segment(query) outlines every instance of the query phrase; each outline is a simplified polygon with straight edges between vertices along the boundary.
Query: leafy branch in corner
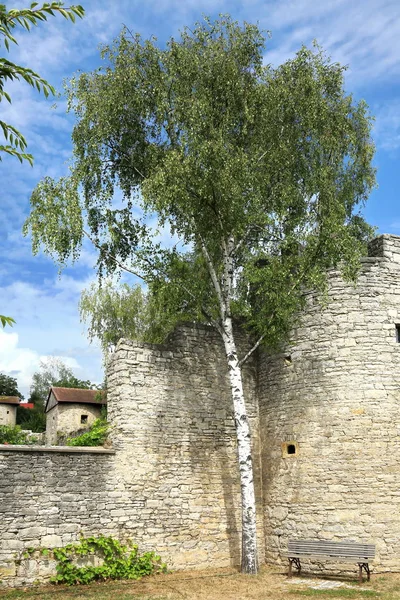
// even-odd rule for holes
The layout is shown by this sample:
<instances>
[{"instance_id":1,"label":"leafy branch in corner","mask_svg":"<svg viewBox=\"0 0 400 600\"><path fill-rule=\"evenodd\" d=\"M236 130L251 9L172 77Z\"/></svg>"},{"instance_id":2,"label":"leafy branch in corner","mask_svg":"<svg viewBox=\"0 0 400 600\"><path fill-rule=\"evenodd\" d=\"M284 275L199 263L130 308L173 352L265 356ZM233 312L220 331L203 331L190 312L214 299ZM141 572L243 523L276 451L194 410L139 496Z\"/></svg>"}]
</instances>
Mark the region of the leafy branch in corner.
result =
<instances>
[{"instance_id":1,"label":"leafy branch in corner","mask_svg":"<svg viewBox=\"0 0 400 600\"><path fill-rule=\"evenodd\" d=\"M47 21L48 16L54 16L58 13L68 20L75 22L76 17L82 18L85 10L79 5L67 7L61 2L44 3L40 8L37 2L33 2L29 8L7 10L6 5L0 3L0 30L6 50L10 51L10 43L19 44L13 34L15 28L19 26L28 31L40 22ZM23 80L38 91L43 93L47 98L50 94L55 95L55 89L51 84L32 69L15 64L4 57L0 57L0 102L6 100L11 104L11 96L5 89L5 83ZM0 125L6 144L0 144L0 162L2 158L2 153L6 153L19 159L21 163L26 159L32 166L33 162L33 156L25 152L27 145L26 139L21 132L12 125L0 120Z\"/></svg>"}]
</instances>

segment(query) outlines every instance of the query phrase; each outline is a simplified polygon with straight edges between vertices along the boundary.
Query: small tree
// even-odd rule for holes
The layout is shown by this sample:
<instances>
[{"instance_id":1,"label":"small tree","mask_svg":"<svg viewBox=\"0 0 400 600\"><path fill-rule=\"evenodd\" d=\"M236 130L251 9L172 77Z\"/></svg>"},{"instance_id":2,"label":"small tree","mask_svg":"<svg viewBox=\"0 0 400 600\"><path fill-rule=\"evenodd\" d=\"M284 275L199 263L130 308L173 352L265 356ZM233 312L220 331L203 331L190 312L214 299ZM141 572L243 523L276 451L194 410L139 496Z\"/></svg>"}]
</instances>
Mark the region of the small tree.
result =
<instances>
[{"instance_id":1,"label":"small tree","mask_svg":"<svg viewBox=\"0 0 400 600\"><path fill-rule=\"evenodd\" d=\"M356 210L365 201L373 184L371 121L364 102L357 103L343 90L343 67L330 61L320 50L301 49L294 58L275 69L263 63L264 38L257 26L236 23L225 17L214 23L206 19L192 30L184 29L180 40L171 39L163 50L152 39L144 42L124 31L116 42L101 53L108 63L105 69L70 80L69 105L78 118L73 134L74 156L71 175L56 182L47 178L38 185L31 197L32 211L24 229L31 232L35 254L41 245L63 266L69 257L77 259L84 234L88 236L99 250L100 275L123 268L151 283L153 293L169 307L191 319L200 319L213 325L220 334L225 348L236 426L242 505L242 571L257 573L256 521L250 431L242 385L241 366L261 343L272 345L282 338L303 302L304 286L324 287L328 267L340 266L346 276L354 276L370 230ZM136 205L158 216L160 225L168 225L182 243L171 248L160 245L138 215ZM240 319L252 334L254 344L245 356L238 357L233 319ZM122 189L125 206L112 206L115 187Z\"/></svg>"},{"instance_id":2,"label":"small tree","mask_svg":"<svg viewBox=\"0 0 400 600\"><path fill-rule=\"evenodd\" d=\"M96 387L88 380L84 381L77 378L69 367L59 358L51 357L42 362L41 360L39 370L32 377L31 394L36 400L40 398L43 405L46 403L50 387L60 387L75 388L92 389Z\"/></svg>"},{"instance_id":3,"label":"small tree","mask_svg":"<svg viewBox=\"0 0 400 600\"><path fill-rule=\"evenodd\" d=\"M45 431L46 427L46 415L44 411L44 403L42 398L35 392L32 392L27 403L34 404L33 408L25 408L24 405L20 405L17 409L17 414L16 423L21 426L21 429L29 430L40 433Z\"/></svg>"},{"instance_id":4,"label":"small tree","mask_svg":"<svg viewBox=\"0 0 400 600\"><path fill-rule=\"evenodd\" d=\"M11 396L18 397L21 399L25 398L18 389L18 384L16 379L3 373L0 373L0 396Z\"/></svg>"}]
</instances>

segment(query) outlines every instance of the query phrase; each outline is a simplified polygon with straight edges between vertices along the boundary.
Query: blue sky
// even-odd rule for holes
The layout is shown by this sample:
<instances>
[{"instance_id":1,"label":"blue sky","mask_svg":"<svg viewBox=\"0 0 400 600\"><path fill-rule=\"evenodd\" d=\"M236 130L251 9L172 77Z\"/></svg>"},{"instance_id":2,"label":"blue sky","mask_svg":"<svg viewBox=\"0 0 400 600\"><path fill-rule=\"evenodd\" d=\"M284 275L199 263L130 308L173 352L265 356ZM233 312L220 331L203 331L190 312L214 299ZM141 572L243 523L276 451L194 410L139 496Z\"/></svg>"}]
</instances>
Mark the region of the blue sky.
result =
<instances>
[{"instance_id":1,"label":"blue sky","mask_svg":"<svg viewBox=\"0 0 400 600\"><path fill-rule=\"evenodd\" d=\"M348 65L347 88L358 99L365 98L375 118L374 136L377 149L375 163L378 170L378 189L373 192L365 210L366 218L382 232L400 234L400 210L397 197L400 184L400 10L398 0L302 0L235 0L150 0L139 2L135 0L81 0L87 15L74 25L57 16L29 32L18 34L19 46L13 49L10 58L37 71L61 91L62 81L80 70L92 70L100 65L98 46L112 41L124 24L144 37L155 35L161 45L185 25L191 25L205 14L215 17L220 13L230 13L235 19L258 23L273 35L267 42L265 61L277 65L293 55L302 44L310 45L315 38L335 61ZM32 257L30 240L22 237L21 227L29 211L29 195L40 179L47 175L55 177L65 174L71 149L70 138L74 118L66 114L64 98L48 100L24 84L13 84L7 87L13 98L12 106L1 105L2 119L18 127L25 135L35 160L34 168L7 156L0 164L0 209L3 234L0 239L0 275L2 294L0 312L14 317L17 322L14 328L0 331L0 370L17 377L21 391L27 395L33 373L37 370L40 360L48 356L59 356L71 367L79 378L100 382L102 378L101 351L87 341L77 308L80 292L95 279L95 251L85 246L79 263L65 271L60 279L52 261L43 255ZM25 2L13 2L8 8L26 6Z\"/></svg>"}]
</instances>

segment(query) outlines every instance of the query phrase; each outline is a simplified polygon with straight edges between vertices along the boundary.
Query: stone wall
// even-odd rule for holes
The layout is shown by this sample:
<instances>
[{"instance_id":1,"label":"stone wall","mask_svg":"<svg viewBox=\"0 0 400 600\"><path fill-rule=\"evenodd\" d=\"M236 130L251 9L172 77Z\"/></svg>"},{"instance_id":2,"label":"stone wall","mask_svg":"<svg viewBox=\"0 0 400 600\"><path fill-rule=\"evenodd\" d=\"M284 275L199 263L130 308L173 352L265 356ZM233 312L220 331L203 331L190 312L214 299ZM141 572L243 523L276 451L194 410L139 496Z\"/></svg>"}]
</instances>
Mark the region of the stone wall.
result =
<instances>
[{"instance_id":1,"label":"stone wall","mask_svg":"<svg viewBox=\"0 0 400 600\"><path fill-rule=\"evenodd\" d=\"M55 565L26 560L16 563L24 549L40 546L58 546L77 539L81 531L85 534L103 533L135 540L142 550L156 549L172 568L201 568L238 564L240 552L240 497L234 425L223 346L218 334L206 327L181 326L163 347L121 340L110 363L108 377L108 410L114 454L78 449L0 447L0 579L6 584L25 584L44 580ZM357 285L345 284L337 272L331 272L328 296L323 308L313 292L307 295L307 308L299 325L293 329L291 340L279 356L254 356L243 370L247 407L251 422L257 504L260 558L279 563L288 538L353 539L377 544L376 570L398 570L400 529L400 238L385 235L372 242L370 258L364 259ZM240 354L247 350L245 337L239 337Z\"/></svg>"},{"instance_id":2,"label":"stone wall","mask_svg":"<svg viewBox=\"0 0 400 600\"><path fill-rule=\"evenodd\" d=\"M293 330L290 342L281 355L260 360L259 377L260 421L262 447L263 483L266 559L270 561L277 561L289 538L354 539L358 541L369 541L377 545L377 569L399 570L400 506L400 348L395 325L400 323L400 239L392 236L382 236L372 243L371 254L376 256L364 259L357 285L345 284L336 272L331 273L327 304L323 309L312 293L308 297L308 307L299 326ZM292 441L296 453L287 455L287 441Z\"/></svg>"},{"instance_id":3,"label":"stone wall","mask_svg":"<svg viewBox=\"0 0 400 600\"><path fill-rule=\"evenodd\" d=\"M119 343L108 372L108 410L110 421L114 423L113 442L118 458L116 462L117 477L124 481L131 495L141 508L136 538L140 540L151 539L153 544L173 568L200 568L210 566L222 566L240 563L240 490L232 405L227 378L227 366L220 337L210 327L182 327L174 333L167 345L158 347L126 341ZM261 497L258 431L258 407L256 399L256 371L254 363L250 362L244 369L245 390L252 428L255 463L257 499L261 509ZM260 559L263 561L262 510L259 515Z\"/></svg>"},{"instance_id":4,"label":"stone wall","mask_svg":"<svg viewBox=\"0 0 400 600\"><path fill-rule=\"evenodd\" d=\"M122 525L114 515L121 494L113 480L114 462L114 453L110 450L91 448L80 449L0 446L0 579L3 586L32 584L37 581L43 581L55 573L55 562L45 559L23 558L24 552L30 548L54 548L78 540L81 532L85 535L108 532L115 535L123 535Z\"/></svg>"},{"instance_id":5,"label":"stone wall","mask_svg":"<svg viewBox=\"0 0 400 600\"><path fill-rule=\"evenodd\" d=\"M121 539L132 538L144 550L157 550L171 568L193 568L220 567L240 563L240 485L239 485L235 435L226 364L221 340L210 328L181 326L165 346L154 346L121 340L110 364L108 379L108 411L114 455L99 455L77 452L75 448L48 448L43 449L0 447L0 577L5 585L22 585L44 580L55 569L52 562L23 559L19 565L15 561L27 548L60 546L77 539L81 531L85 534L109 533ZM258 515L260 559L263 563L263 535L258 410L256 398L256 364L250 361L244 370L245 389L253 434ZM242 338L242 354L246 346Z\"/></svg>"}]
</instances>

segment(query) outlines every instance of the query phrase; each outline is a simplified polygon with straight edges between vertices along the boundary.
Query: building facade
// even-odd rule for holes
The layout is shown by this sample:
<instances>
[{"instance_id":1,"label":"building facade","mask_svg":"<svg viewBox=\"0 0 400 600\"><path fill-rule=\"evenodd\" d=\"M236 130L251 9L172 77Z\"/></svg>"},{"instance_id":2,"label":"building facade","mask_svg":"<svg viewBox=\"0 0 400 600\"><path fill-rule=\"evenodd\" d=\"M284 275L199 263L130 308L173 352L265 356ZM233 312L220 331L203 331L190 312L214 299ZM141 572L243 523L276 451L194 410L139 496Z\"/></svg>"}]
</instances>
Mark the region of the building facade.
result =
<instances>
[{"instance_id":1,"label":"building facade","mask_svg":"<svg viewBox=\"0 0 400 600\"><path fill-rule=\"evenodd\" d=\"M89 428L101 415L101 410L106 402L98 390L70 388L52 387L49 392L45 408L46 416L46 444L51 445L57 444L58 438L61 434L64 437L80 430Z\"/></svg>"},{"instance_id":2,"label":"building facade","mask_svg":"<svg viewBox=\"0 0 400 600\"><path fill-rule=\"evenodd\" d=\"M20 398L11 396L0 396L0 425L15 426L16 424L16 420L17 408L20 403Z\"/></svg>"}]
</instances>

